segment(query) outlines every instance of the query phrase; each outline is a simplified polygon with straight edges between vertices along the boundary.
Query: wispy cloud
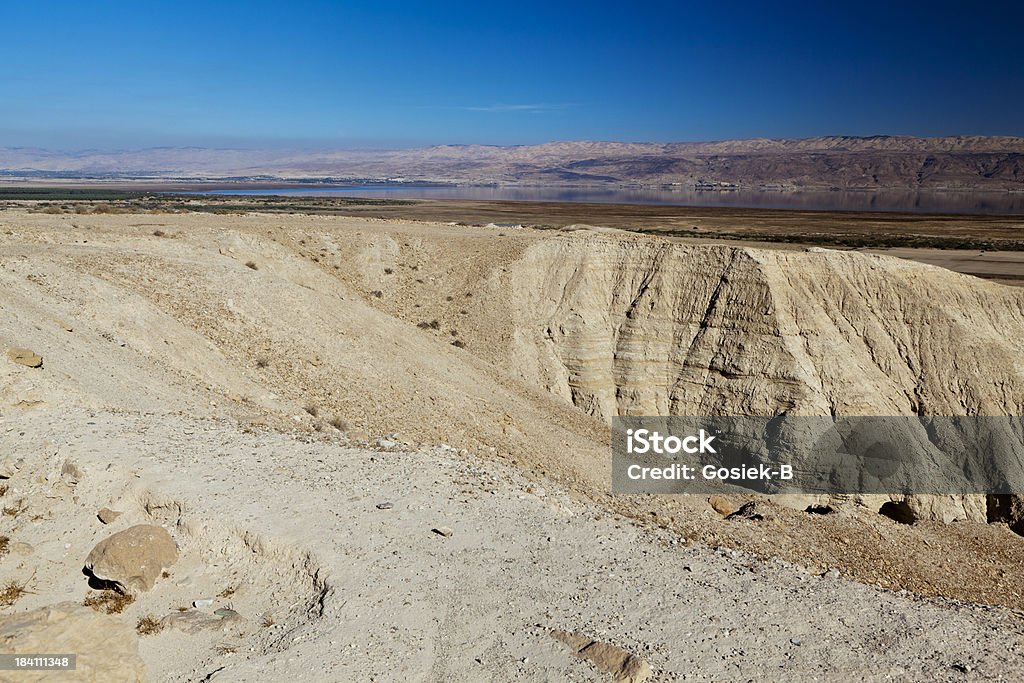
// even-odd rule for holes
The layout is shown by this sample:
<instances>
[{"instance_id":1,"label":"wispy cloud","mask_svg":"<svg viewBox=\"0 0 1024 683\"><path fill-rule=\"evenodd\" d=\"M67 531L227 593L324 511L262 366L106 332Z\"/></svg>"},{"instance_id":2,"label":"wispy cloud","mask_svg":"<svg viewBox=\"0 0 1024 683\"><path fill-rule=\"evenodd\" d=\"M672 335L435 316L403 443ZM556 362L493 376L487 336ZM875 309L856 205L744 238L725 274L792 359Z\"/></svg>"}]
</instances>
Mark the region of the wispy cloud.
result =
<instances>
[{"instance_id":1,"label":"wispy cloud","mask_svg":"<svg viewBox=\"0 0 1024 683\"><path fill-rule=\"evenodd\" d=\"M533 113L543 113L563 109L569 106L565 104L553 104L549 103L531 104L514 104L501 103L497 104L469 106L461 107L463 109L469 111L500 113L520 112Z\"/></svg>"}]
</instances>

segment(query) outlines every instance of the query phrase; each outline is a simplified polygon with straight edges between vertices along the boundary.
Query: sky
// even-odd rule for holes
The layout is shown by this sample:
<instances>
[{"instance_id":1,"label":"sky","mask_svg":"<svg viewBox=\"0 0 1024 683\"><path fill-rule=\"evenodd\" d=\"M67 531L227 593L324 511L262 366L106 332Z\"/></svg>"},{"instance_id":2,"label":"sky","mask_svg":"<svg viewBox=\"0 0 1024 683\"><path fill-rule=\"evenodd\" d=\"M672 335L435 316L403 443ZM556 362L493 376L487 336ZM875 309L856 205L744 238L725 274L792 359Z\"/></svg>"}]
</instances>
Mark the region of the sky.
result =
<instances>
[{"instance_id":1,"label":"sky","mask_svg":"<svg viewBox=\"0 0 1024 683\"><path fill-rule=\"evenodd\" d=\"M1024 3L976 2L688 2L490 2L190 1L113 2L72 0L0 1L0 145L69 150L185 146L257 148L389 148L441 144L532 144L556 140L685 141L827 135L1024 135Z\"/></svg>"}]
</instances>

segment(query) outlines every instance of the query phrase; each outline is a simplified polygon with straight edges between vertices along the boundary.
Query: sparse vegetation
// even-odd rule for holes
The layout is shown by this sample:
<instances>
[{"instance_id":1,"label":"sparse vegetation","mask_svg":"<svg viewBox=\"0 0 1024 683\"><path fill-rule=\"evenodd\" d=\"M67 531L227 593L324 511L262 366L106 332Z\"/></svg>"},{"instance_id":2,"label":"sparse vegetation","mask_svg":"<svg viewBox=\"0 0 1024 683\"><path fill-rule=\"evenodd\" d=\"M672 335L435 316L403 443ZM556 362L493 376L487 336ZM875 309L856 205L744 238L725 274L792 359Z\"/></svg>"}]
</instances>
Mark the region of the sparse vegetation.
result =
<instances>
[{"instance_id":1,"label":"sparse vegetation","mask_svg":"<svg viewBox=\"0 0 1024 683\"><path fill-rule=\"evenodd\" d=\"M375 290L370 293L372 297L378 298L382 298L384 293L380 290Z\"/></svg>"},{"instance_id":2,"label":"sparse vegetation","mask_svg":"<svg viewBox=\"0 0 1024 683\"><path fill-rule=\"evenodd\" d=\"M264 369L268 367L270 363L269 359L265 357L260 357L256 359L256 367L260 369Z\"/></svg>"},{"instance_id":3,"label":"sparse vegetation","mask_svg":"<svg viewBox=\"0 0 1024 683\"><path fill-rule=\"evenodd\" d=\"M8 536L0 536L0 557L1 557L9 553L10 539Z\"/></svg>"},{"instance_id":4,"label":"sparse vegetation","mask_svg":"<svg viewBox=\"0 0 1024 683\"><path fill-rule=\"evenodd\" d=\"M24 499L20 499L13 505L4 507L2 511L4 516L14 517L18 516L28 508L28 505Z\"/></svg>"},{"instance_id":5,"label":"sparse vegetation","mask_svg":"<svg viewBox=\"0 0 1024 683\"><path fill-rule=\"evenodd\" d=\"M134 596L129 593L124 594L111 590L105 590L101 592L88 595L83 602L83 605L108 614L120 614L126 607L134 602Z\"/></svg>"},{"instance_id":6,"label":"sparse vegetation","mask_svg":"<svg viewBox=\"0 0 1024 683\"><path fill-rule=\"evenodd\" d=\"M12 606L23 596L31 592L27 588L28 582L20 583L12 579L0 592L0 606L5 607Z\"/></svg>"},{"instance_id":7,"label":"sparse vegetation","mask_svg":"<svg viewBox=\"0 0 1024 683\"><path fill-rule=\"evenodd\" d=\"M394 272L393 268L387 267L388 268L384 268L384 273L389 275L394 273Z\"/></svg>"},{"instance_id":8,"label":"sparse vegetation","mask_svg":"<svg viewBox=\"0 0 1024 683\"><path fill-rule=\"evenodd\" d=\"M269 628L275 625L275 621L272 615L267 614L262 617L261 625L265 628Z\"/></svg>"},{"instance_id":9,"label":"sparse vegetation","mask_svg":"<svg viewBox=\"0 0 1024 683\"><path fill-rule=\"evenodd\" d=\"M1 486L0 484L0 497L1 497L5 496L8 492L10 487L6 484L2 484Z\"/></svg>"},{"instance_id":10,"label":"sparse vegetation","mask_svg":"<svg viewBox=\"0 0 1024 683\"><path fill-rule=\"evenodd\" d=\"M429 322L420 322L417 326L422 329L426 329L439 330L441 326L438 320L435 319Z\"/></svg>"},{"instance_id":11,"label":"sparse vegetation","mask_svg":"<svg viewBox=\"0 0 1024 683\"><path fill-rule=\"evenodd\" d=\"M152 614L140 618L136 625L136 630L140 635L145 636L154 635L162 630L162 622Z\"/></svg>"},{"instance_id":12,"label":"sparse vegetation","mask_svg":"<svg viewBox=\"0 0 1024 683\"><path fill-rule=\"evenodd\" d=\"M231 597L235 594L236 590L234 587L228 587L222 591L216 596L219 598L226 599Z\"/></svg>"}]
</instances>

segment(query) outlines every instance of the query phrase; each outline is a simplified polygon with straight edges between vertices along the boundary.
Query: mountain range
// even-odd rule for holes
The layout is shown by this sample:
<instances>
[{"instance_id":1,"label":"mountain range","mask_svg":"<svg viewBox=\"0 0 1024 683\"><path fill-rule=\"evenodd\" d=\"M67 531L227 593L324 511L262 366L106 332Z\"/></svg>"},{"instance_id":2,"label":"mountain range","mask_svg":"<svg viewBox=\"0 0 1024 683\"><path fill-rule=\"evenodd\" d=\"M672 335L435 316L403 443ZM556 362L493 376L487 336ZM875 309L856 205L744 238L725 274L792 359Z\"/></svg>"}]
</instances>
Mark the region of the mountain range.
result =
<instances>
[{"instance_id":1,"label":"mountain range","mask_svg":"<svg viewBox=\"0 0 1024 683\"><path fill-rule=\"evenodd\" d=\"M521 146L450 145L398 150L271 150L165 147L123 151L60 152L35 148L0 148L0 173L6 176L101 176L216 179L261 177L290 180L393 179L477 184L572 185L687 185L707 189L725 189L733 186L818 189L1024 190L1024 137L961 136L926 138L899 136L828 136L800 139L757 139L686 143L560 142Z\"/></svg>"}]
</instances>

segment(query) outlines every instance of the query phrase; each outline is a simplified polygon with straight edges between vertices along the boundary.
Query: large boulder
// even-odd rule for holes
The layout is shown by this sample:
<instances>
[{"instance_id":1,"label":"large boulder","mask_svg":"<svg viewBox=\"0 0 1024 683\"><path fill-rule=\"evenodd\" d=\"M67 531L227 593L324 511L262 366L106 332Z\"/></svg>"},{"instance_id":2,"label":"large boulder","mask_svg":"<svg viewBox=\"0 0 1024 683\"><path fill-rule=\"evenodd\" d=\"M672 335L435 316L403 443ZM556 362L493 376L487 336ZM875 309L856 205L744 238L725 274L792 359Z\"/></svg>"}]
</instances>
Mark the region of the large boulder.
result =
<instances>
[{"instance_id":1,"label":"large boulder","mask_svg":"<svg viewBox=\"0 0 1024 683\"><path fill-rule=\"evenodd\" d=\"M111 536L98 543L89 554L85 562L85 571L100 581L114 584L114 588L122 592L149 591L163 570L171 566L177 559L177 548L169 533L160 526L142 524L134 526Z\"/></svg>"},{"instance_id":2,"label":"large boulder","mask_svg":"<svg viewBox=\"0 0 1024 683\"><path fill-rule=\"evenodd\" d=\"M6 653L21 654L77 654L76 668L72 671L20 671L9 679L24 683L33 683L45 681L113 681L133 683L145 681L144 665L138 653L138 636L130 625L118 619L103 615L76 603L66 602L32 611L0 618L0 650Z\"/></svg>"}]
</instances>

